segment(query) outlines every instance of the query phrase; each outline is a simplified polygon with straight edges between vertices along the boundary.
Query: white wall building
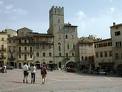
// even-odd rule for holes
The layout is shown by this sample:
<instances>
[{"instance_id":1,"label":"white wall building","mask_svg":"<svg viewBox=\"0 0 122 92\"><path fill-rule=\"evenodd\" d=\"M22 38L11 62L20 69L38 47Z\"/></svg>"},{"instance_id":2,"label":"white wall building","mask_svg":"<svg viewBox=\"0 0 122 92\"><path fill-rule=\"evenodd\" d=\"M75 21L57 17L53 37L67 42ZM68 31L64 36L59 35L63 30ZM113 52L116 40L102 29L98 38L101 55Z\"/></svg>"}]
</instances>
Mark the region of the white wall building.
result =
<instances>
[{"instance_id":1,"label":"white wall building","mask_svg":"<svg viewBox=\"0 0 122 92\"><path fill-rule=\"evenodd\" d=\"M112 59L115 64L114 68L117 70L122 70L122 24L117 24L113 23L113 26L110 27L111 32L112 44L112 52L113 56Z\"/></svg>"}]
</instances>

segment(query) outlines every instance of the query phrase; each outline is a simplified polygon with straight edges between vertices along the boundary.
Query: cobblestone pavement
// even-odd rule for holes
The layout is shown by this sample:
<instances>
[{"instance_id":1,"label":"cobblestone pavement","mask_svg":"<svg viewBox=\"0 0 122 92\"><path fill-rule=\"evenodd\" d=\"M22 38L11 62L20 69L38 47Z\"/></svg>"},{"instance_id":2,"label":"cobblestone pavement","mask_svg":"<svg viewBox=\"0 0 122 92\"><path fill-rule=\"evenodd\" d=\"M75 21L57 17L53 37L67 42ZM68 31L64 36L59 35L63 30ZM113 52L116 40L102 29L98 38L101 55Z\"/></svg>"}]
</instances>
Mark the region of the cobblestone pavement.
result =
<instances>
[{"instance_id":1,"label":"cobblestone pavement","mask_svg":"<svg viewBox=\"0 0 122 92\"><path fill-rule=\"evenodd\" d=\"M97 76L93 76L80 74L70 73L65 73L67 72L57 70L52 72L48 72L47 78L46 81L45 85L41 84L41 80L40 71L37 71L36 76L36 82L35 84L27 83L29 84L23 84L22 81L23 77L23 73L22 70L11 70L4 74L2 73L0 73L0 92L122 92L122 78L120 77L113 77ZM30 79L30 76L29 74L29 78ZM29 82L31 81L29 80Z\"/></svg>"}]
</instances>

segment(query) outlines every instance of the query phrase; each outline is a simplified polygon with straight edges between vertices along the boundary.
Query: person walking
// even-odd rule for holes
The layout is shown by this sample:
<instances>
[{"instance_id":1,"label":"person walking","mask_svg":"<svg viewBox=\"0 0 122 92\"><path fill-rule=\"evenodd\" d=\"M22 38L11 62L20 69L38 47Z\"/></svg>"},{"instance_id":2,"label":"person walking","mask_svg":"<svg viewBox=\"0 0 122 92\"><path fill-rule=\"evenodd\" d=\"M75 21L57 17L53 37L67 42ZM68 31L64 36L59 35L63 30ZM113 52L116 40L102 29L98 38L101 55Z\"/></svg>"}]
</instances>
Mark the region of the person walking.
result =
<instances>
[{"instance_id":1,"label":"person walking","mask_svg":"<svg viewBox=\"0 0 122 92\"><path fill-rule=\"evenodd\" d=\"M43 64L41 66L41 72L42 80L42 84L46 83L45 82L46 77L47 73L47 66L45 62L43 62Z\"/></svg>"},{"instance_id":2,"label":"person walking","mask_svg":"<svg viewBox=\"0 0 122 92\"><path fill-rule=\"evenodd\" d=\"M35 81L36 69L36 67L33 63L30 68L31 74L31 83L33 83L34 85Z\"/></svg>"},{"instance_id":3,"label":"person walking","mask_svg":"<svg viewBox=\"0 0 122 92\"><path fill-rule=\"evenodd\" d=\"M7 68L5 64L4 67L4 73L7 73Z\"/></svg>"},{"instance_id":4,"label":"person walking","mask_svg":"<svg viewBox=\"0 0 122 92\"><path fill-rule=\"evenodd\" d=\"M25 63L24 62L23 70L24 78L23 79L23 83L28 83L28 79L29 71L28 73L29 69L29 68L27 64Z\"/></svg>"}]
</instances>

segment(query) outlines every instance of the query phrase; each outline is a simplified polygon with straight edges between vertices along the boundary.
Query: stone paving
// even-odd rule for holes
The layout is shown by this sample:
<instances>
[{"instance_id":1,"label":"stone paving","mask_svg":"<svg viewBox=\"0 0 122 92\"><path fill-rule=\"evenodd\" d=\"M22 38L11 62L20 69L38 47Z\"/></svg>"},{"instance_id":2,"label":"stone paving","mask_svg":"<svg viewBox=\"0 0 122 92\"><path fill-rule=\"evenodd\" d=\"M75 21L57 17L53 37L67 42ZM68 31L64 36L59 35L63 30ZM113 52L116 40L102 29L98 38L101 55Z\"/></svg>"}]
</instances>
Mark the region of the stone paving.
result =
<instances>
[{"instance_id":1,"label":"stone paving","mask_svg":"<svg viewBox=\"0 0 122 92\"><path fill-rule=\"evenodd\" d=\"M122 92L122 78L120 77L114 77L96 76L88 75L72 73L68 73L63 71L58 70L51 72L49 70L46 81L45 85L41 84L41 80L40 71L38 70L36 74L36 83L34 84L29 83L27 84L23 84L22 81L23 77L23 73L22 70L9 70L6 74L0 73L0 92ZM30 75L29 78L30 79ZM30 82L30 80L28 81Z\"/></svg>"}]
</instances>

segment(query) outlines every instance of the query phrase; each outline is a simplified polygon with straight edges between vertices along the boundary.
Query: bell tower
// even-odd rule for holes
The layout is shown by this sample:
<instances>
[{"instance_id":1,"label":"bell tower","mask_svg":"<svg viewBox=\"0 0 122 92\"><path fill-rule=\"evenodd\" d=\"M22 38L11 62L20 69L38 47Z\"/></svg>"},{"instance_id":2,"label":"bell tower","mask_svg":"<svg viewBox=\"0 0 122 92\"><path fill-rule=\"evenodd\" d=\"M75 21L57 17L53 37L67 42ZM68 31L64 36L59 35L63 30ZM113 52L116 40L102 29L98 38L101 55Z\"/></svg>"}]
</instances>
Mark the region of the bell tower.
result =
<instances>
[{"instance_id":1,"label":"bell tower","mask_svg":"<svg viewBox=\"0 0 122 92\"><path fill-rule=\"evenodd\" d=\"M50 32L49 33L54 35L58 34L56 33L60 31L63 30L64 22L64 7L62 7L52 6L52 7L49 12L49 26Z\"/></svg>"}]
</instances>

